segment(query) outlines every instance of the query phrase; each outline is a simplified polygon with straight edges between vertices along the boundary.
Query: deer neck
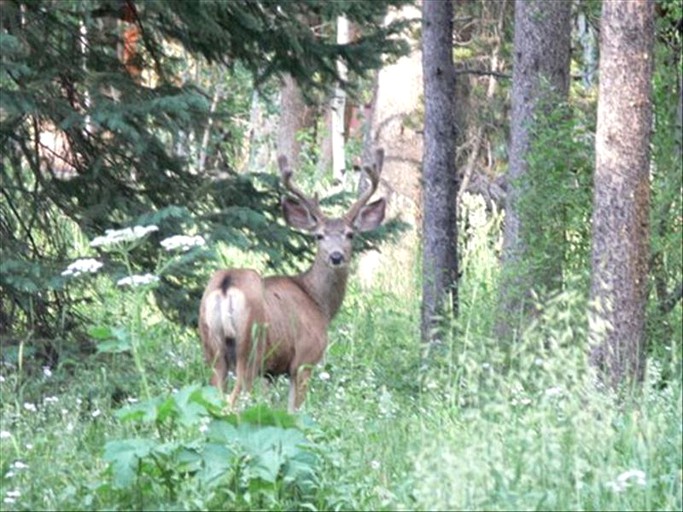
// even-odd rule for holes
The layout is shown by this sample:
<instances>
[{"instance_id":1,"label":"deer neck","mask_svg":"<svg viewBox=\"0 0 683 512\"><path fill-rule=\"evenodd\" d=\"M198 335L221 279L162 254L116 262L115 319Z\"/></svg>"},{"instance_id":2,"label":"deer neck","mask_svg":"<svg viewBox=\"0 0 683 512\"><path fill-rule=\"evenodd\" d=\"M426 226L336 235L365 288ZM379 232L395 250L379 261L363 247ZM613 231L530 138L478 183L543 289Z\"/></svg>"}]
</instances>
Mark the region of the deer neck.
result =
<instances>
[{"instance_id":1,"label":"deer neck","mask_svg":"<svg viewBox=\"0 0 683 512\"><path fill-rule=\"evenodd\" d=\"M328 322L334 317L340 308L345 294L349 270L347 266L339 267L331 267L324 262L322 258L317 257L312 266L305 272L299 276L299 281L302 287L315 303L316 303Z\"/></svg>"}]
</instances>

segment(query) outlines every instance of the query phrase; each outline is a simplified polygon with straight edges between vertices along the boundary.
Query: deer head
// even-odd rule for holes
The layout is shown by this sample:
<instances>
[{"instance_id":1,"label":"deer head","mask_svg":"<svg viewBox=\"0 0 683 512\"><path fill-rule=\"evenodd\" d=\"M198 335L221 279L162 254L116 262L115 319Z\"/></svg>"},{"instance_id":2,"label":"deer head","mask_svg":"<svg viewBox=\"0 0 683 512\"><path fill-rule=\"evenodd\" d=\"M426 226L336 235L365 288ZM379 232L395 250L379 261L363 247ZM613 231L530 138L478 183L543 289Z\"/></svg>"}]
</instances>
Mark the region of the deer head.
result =
<instances>
[{"instance_id":1,"label":"deer head","mask_svg":"<svg viewBox=\"0 0 683 512\"><path fill-rule=\"evenodd\" d=\"M292 227L312 233L316 238L318 251L316 259L333 268L342 268L347 266L350 261L352 252L352 240L355 233L369 231L379 226L384 218L386 203L384 198L366 204L377 188L384 156L384 152L380 149L376 153L376 158L373 166L363 168L371 183L361 194L345 215L339 218L330 218L321 211L317 196L309 197L292 183L292 173L285 156L280 156L278 162L284 187L296 198L284 197L282 201L283 214L286 221Z\"/></svg>"}]
</instances>

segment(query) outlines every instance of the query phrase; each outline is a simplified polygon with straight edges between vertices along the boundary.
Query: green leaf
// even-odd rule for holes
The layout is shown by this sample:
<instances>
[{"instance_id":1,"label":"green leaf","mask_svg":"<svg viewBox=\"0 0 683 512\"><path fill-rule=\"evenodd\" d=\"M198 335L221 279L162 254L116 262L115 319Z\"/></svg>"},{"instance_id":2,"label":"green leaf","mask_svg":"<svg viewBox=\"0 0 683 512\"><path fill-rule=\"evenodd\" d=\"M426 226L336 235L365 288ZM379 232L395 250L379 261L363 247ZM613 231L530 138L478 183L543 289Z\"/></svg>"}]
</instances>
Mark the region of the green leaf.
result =
<instances>
[{"instance_id":1,"label":"green leaf","mask_svg":"<svg viewBox=\"0 0 683 512\"><path fill-rule=\"evenodd\" d=\"M219 482L221 477L225 474L230 471L234 463L235 457L235 453L227 446L221 443L207 443L204 447L201 453L201 469L197 475L202 483L209 485Z\"/></svg>"},{"instance_id":2,"label":"green leaf","mask_svg":"<svg viewBox=\"0 0 683 512\"><path fill-rule=\"evenodd\" d=\"M164 423L167 419L176 418L179 416L178 408L174 399L171 395L165 399L161 399L158 403L156 411L156 423Z\"/></svg>"},{"instance_id":3,"label":"green leaf","mask_svg":"<svg viewBox=\"0 0 683 512\"><path fill-rule=\"evenodd\" d=\"M204 404L209 402L199 400L198 397L201 398L202 390L199 385L193 385L185 387L173 395L173 398L178 418L183 425L190 426L198 423L201 418L207 416L208 412Z\"/></svg>"},{"instance_id":4,"label":"green leaf","mask_svg":"<svg viewBox=\"0 0 683 512\"><path fill-rule=\"evenodd\" d=\"M242 423L237 429L235 440L247 455L247 468L253 476L272 483L276 481L279 475L288 469L288 476L294 479L311 471L304 471L304 467L311 468L315 462L315 458L311 452L304 452L304 446L309 443L302 431L293 428L285 429L278 427L261 427ZM307 453L311 457L304 457L303 453ZM292 461L296 462L290 465L286 465Z\"/></svg>"},{"instance_id":5,"label":"green leaf","mask_svg":"<svg viewBox=\"0 0 683 512\"><path fill-rule=\"evenodd\" d=\"M162 399L161 397L156 397L150 400L147 400L126 406L120 409L116 412L116 416L122 421L128 421L150 423L157 421L158 417L158 409Z\"/></svg>"},{"instance_id":6,"label":"green leaf","mask_svg":"<svg viewBox=\"0 0 683 512\"><path fill-rule=\"evenodd\" d=\"M119 327L107 330L107 327L98 329L96 328L95 333L102 336L109 333L109 336L105 338L99 338L105 340L98 343L97 348L98 353L121 353L131 350L131 339L130 334L125 328Z\"/></svg>"},{"instance_id":7,"label":"green leaf","mask_svg":"<svg viewBox=\"0 0 683 512\"><path fill-rule=\"evenodd\" d=\"M107 326L92 326L87 331L88 335L97 340L103 341L114 337L113 331L112 331L111 327Z\"/></svg>"},{"instance_id":8,"label":"green leaf","mask_svg":"<svg viewBox=\"0 0 683 512\"><path fill-rule=\"evenodd\" d=\"M181 445L177 451L176 456L176 463L178 472L183 473L189 473L194 474L201 470L203 461L202 456L200 452L200 448L193 446Z\"/></svg>"},{"instance_id":9,"label":"green leaf","mask_svg":"<svg viewBox=\"0 0 683 512\"><path fill-rule=\"evenodd\" d=\"M152 450L156 447L156 442L148 439L124 439L126 440L111 441L106 443L104 453L104 460L110 463L113 474L115 487L122 488L128 488L134 483L141 459L149 455Z\"/></svg>"},{"instance_id":10,"label":"green leaf","mask_svg":"<svg viewBox=\"0 0 683 512\"><path fill-rule=\"evenodd\" d=\"M297 417L288 413L287 411L280 409L273 409L264 404L259 404L244 411L239 417L241 422L250 423L255 425L268 426L276 426L284 428L293 428L297 426Z\"/></svg>"},{"instance_id":11,"label":"green leaf","mask_svg":"<svg viewBox=\"0 0 683 512\"><path fill-rule=\"evenodd\" d=\"M200 405L210 414L215 417L225 417L223 410L226 404L223 398L214 386L205 386L196 389L190 393L189 400Z\"/></svg>"},{"instance_id":12,"label":"green leaf","mask_svg":"<svg viewBox=\"0 0 683 512\"><path fill-rule=\"evenodd\" d=\"M236 440L238 435L237 428L232 423L225 419L213 420L208 426L207 435L208 441L226 445Z\"/></svg>"}]
</instances>

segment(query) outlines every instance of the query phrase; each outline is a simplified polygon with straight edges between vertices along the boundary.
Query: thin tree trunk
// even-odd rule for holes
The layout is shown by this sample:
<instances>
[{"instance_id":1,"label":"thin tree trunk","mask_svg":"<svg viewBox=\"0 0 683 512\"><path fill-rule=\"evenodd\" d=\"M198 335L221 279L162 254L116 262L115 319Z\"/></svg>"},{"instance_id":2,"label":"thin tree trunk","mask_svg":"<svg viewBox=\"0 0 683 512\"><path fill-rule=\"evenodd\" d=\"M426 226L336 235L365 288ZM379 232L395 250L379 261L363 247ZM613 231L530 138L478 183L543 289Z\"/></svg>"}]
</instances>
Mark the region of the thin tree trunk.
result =
<instances>
[{"instance_id":1,"label":"thin tree trunk","mask_svg":"<svg viewBox=\"0 0 683 512\"><path fill-rule=\"evenodd\" d=\"M222 98L223 92L223 83L224 77L220 74L219 82L215 87L214 93L209 112L208 122L203 134L197 159L196 170L196 174L203 174L205 170L206 159L212 130L214 121L214 116L219 102Z\"/></svg>"},{"instance_id":2,"label":"thin tree trunk","mask_svg":"<svg viewBox=\"0 0 683 512\"><path fill-rule=\"evenodd\" d=\"M423 65L425 108L423 179L423 285L421 332L423 341L429 342L439 338L436 329L440 315L457 307L457 285L458 267L456 211L457 183L455 164L456 127L455 122L455 71L453 63L453 6L450 0L424 1L422 6L423 20Z\"/></svg>"},{"instance_id":3,"label":"thin tree trunk","mask_svg":"<svg viewBox=\"0 0 683 512\"><path fill-rule=\"evenodd\" d=\"M337 182L341 182L343 173L345 169L345 156L344 145L345 141L344 132L345 132L344 119L346 103L346 94L342 84L338 83L335 89L334 97L331 102L331 130L332 152L333 179ZM341 16L337 18L337 44L346 44L349 40L349 22L345 17ZM346 68L342 61L337 61L337 71L342 81L346 80L347 74Z\"/></svg>"},{"instance_id":4,"label":"thin tree trunk","mask_svg":"<svg viewBox=\"0 0 683 512\"><path fill-rule=\"evenodd\" d=\"M645 311L647 292L649 250L650 144L652 125L652 76L654 29L654 3L648 0L632 0L628 2L604 0L601 25L599 98L596 140L596 165L594 181L594 194L591 301L592 307L588 334L594 347L592 361L601 370L606 382L616 389L629 381L639 381L644 377L645 359Z\"/></svg>"},{"instance_id":5,"label":"thin tree trunk","mask_svg":"<svg viewBox=\"0 0 683 512\"><path fill-rule=\"evenodd\" d=\"M531 145L532 126L536 116L542 114L541 109L567 100L569 86L570 41L571 27L571 1L518 0L515 4L515 23L510 158L507 176L508 192L506 196L503 253L503 263L496 331L499 338L507 341L513 337L516 325L528 313L529 291L543 287L549 288L558 284L546 282L548 278L555 279L561 275L561 248L554 258L549 258L549 265L533 274L528 264L530 248L527 243L529 233L542 232L544 219L542 211L532 220L529 214L523 217L519 204L523 196L531 191L525 190L523 185L528 174L528 161Z\"/></svg>"}]
</instances>

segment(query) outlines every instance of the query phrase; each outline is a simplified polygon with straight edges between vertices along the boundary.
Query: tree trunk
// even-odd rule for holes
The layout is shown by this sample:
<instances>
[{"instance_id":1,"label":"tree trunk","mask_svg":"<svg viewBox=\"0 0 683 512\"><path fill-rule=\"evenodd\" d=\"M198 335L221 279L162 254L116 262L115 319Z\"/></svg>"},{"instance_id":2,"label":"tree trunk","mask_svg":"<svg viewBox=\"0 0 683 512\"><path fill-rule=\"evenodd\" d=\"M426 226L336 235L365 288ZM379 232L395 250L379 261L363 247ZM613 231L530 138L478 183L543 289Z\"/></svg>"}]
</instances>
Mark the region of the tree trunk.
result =
<instances>
[{"instance_id":1,"label":"tree trunk","mask_svg":"<svg viewBox=\"0 0 683 512\"><path fill-rule=\"evenodd\" d=\"M438 317L444 312L457 309L457 281L458 271L456 209L457 183L455 164L456 127L455 122L455 71L453 63L453 8L451 0L434 1L424 1L422 6L423 22L423 68L425 111L423 177L423 285L421 332L423 341L429 342L437 338Z\"/></svg>"},{"instance_id":2,"label":"tree trunk","mask_svg":"<svg viewBox=\"0 0 683 512\"><path fill-rule=\"evenodd\" d=\"M540 287L550 288L558 284L547 281L561 275L561 250L548 257L548 265L534 270L528 264L530 248L527 243L528 233L543 232L544 214L522 216L519 204L524 194L532 192L524 187L528 171L528 158L530 153L532 128L535 117L542 114L542 109L567 100L569 86L570 43L571 27L571 1L518 0L515 4L515 21L510 155L507 177L508 191L506 196L502 271L499 308L496 330L499 338L506 340L513 338L515 324L527 313L529 292Z\"/></svg>"},{"instance_id":3,"label":"tree trunk","mask_svg":"<svg viewBox=\"0 0 683 512\"><path fill-rule=\"evenodd\" d=\"M335 89L334 96L331 102L331 129L333 178L335 182L341 182L345 168L345 122L346 95L343 83L338 83ZM349 21L343 16L339 16L337 20L337 44L347 44L349 41ZM337 71L342 80L347 80L347 68L340 59L337 63Z\"/></svg>"},{"instance_id":4,"label":"tree trunk","mask_svg":"<svg viewBox=\"0 0 683 512\"><path fill-rule=\"evenodd\" d=\"M652 76L654 29L654 3L648 0L632 0L628 2L604 0L601 21L600 72L596 143L596 166L594 180L594 194L591 300L592 308L589 326L589 336L594 348L592 358L607 383L616 388L628 381L639 381L644 377L645 357L645 342L644 331L647 290L649 246L649 178L650 156L649 150L652 126Z\"/></svg>"},{"instance_id":5,"label":"tree trunk","mask_svg":"<svg viewBox=\"0 0 683 512\"><path fill-rule=\"evenodd\" d=\"M281 97L280 122L278 127L277 146L278 155L285 155L294 169L299 165L299 154L301 150L301 143L298 139L299 132L311 125L312 110L305 102L299 86L291 75L285 75L282 84L280 92Z\"/></svg>"}]
</instances>

